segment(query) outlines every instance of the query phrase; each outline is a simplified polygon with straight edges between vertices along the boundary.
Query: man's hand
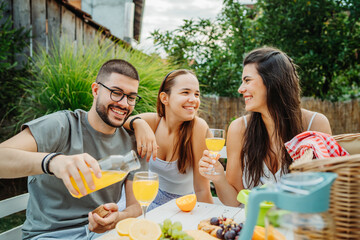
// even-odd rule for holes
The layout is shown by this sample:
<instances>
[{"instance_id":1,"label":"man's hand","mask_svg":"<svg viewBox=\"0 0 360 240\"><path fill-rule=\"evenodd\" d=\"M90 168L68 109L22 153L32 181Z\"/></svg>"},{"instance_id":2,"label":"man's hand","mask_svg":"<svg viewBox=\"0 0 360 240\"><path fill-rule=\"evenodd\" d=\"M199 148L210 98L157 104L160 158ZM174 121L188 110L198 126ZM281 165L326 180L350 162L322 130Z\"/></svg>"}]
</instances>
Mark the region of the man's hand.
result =
<instances>
[{"instance_id":1,"label":"man's hand","mask_svg":"<svg viewBox=\"0 0 360 240\"><path fill-rule=\"evenodd\" d=\"M108 203L104 205L104 208L109 211L111 212L108 214L103 218L99 216L99 215L95 213L89 212L88 216L89 224L89 230L96 233L103 233L114 228L119 220L120 220L117 204L113 203Z\"/></svg>"},{"instance_id":2,"label":"man's hand","mask_svg":"<svg viewBox=\"0 0 360 240\"><path fill-rule=\"evenodd\" d=\"M97 178L101 178L101 173L99 165L97 161L93 157L86 153L82 154L72 155L59 155L53 158L50 162L49 168L51 172L53 172L55 176L61 179L64 183L69 192L75 195L79 194L77 190L72 186L70 179L71 176L75 181L81 194L86 196L87 192L84 183L82 180L80 173L81 172L87 184L91 190L95 190L95 184L94 184L91 172L93 172Z\"/></svg>"}]
</instances>

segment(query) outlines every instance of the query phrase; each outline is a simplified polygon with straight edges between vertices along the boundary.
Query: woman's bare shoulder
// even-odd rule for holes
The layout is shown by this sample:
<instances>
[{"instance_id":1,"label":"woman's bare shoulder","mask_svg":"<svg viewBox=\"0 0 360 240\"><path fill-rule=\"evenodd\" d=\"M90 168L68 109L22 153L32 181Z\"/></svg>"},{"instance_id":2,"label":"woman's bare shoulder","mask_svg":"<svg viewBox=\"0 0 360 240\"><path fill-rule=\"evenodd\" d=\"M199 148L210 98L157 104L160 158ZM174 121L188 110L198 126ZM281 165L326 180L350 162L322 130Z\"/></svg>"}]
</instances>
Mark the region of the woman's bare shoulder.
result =
<instances>
[{"instance_id":1,"label":"woman's bare shoulder","mask_svg":"<svg viewBox=\"0 0 360 240\"><path fill-rule=\"evenodd\" d=\"M193 135L195 136L199 136L203 137L203 133L204 135L209 127L206 121L203 119L199 117L195 117L194 125L193 130Z\"/></svg>"},{"instance_id":2,"label":"woman's bare shoulder","mask_svg":"<svg viewBox=\"0 0 360 240\"><path fill-rule=\"evenodd\" d=\"M195 120L194 126L196 127L200 126L198 127L208 127L208 126L207 122L203 119L204 118L198 117L196 115Z\"/></svg>"},{"instance_id":3,"label":"woman's bare shoulder","mask_svg":"<svg viewBox=\"0 0 360 240\"><path fill-rule=\"evenodd\" d=\"M150 112L148 113L144 113L137 115L139 116L146 121L153 130L155 130L157 127L159 123L160 119L160 118L157 113Z\"/></svg>"},{"instance_id":4,"label":"woman's bare shoulder","mask_svg":"<svg viewBox=\"0 0 360 240\"><path fill-rule=\"evenodd\" d=\"M329 134L331 135L332 133L329 121L327 117L323 114L318 112L311 111L306 109L302 109L302 111L304 126L303 126L306 131L311 122L310 131L317 131ZM311 119L313 119L312 122L311 121Z\"/></svg>"},{"instance_id":5,"label":"woman's bare shoulder","mask_svg":"<svg viewBox=\"0 0 360 240\"><path fill-rule=\"evenodd\" d=\"M240 117L236 119L230 123L228 131L232 133L240 134L241 133L245 132L246 127L245 122L244 116L245 117L247 122L249 122L250 118L250 115L246 115L241 117Z\"/></svg>"}]
</instances>

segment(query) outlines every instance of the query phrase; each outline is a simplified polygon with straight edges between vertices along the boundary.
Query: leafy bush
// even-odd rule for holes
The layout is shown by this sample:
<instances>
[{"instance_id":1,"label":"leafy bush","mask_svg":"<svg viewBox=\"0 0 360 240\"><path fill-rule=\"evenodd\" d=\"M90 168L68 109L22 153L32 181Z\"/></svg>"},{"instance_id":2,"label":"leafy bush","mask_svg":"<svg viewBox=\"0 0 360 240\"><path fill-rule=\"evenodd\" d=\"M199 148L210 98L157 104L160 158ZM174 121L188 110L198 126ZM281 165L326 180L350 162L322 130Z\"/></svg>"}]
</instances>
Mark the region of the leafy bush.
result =
<instances>
[{"instance_id":1,"label":"leafy bush","mask_svg":"<svg viewBox=\"0 0 360 240\"><path fill-rule=\"evenodd\" d=\"M359 69L360 59L358 55L360 54L359 46L360 40L360 2L357 0L299 0L295 1L275 0L259 0L257 6L262 12L257 20L258 36L261 44L267 44L277 46L289 54L301 68L300 75L302 83L302 88L304 96L311 96L336 100L340 98L345 98L348 92L360 88L360 73Z\"/></svg>"},{"instance_id":2,"label":"leafy bush","mask_svg":"<svg viewBox=\"0 0 360 240\"><path fill-rule=\"evenodd\" d=\"M34 57L33 66L33 77L26 80L26 95L18 105L17 108L21 113L18 117L17 129L25 122L43 115L62 110L74 110L80 108L85 110L89 110L92 104L93 99L91 91L91 83L95 81L97 73L104 62L113 58L125 59L134 65L138 70L140 77L139 95L142 96L142 100L136 106L134 113L142 112L155 111L156 99L158 89L162 79L175 65L165 64L157 57L150 57L136 50L119 45L115 55L114 50L114 43L110 41L103 41L99 43L96 39L92 44L84 48L79 48L65 40L61 42L61 46L57 46L51 54L47 54L43 48L38 55Z\"/></svg>"},{"instance_id":3,"label":"leafy bush","mask_svg":"<svg viewBox=\"0 0 360 240\"><path fill-rule=\"evenodd\" d=\"M242 58L244 53L255 47L252 35L248 33L253 31L251 27L252 25L253 10L249 9L238 3L226 4L226 0L222 12L214 21L207 19L191 20L184 20L183 25L173 31L168 31L160 32L158 29L151 33L153 39L156 46L163 47L169 56L169 60L186 68L189 67L194 69L202 86L201 90L204 93L225 96L238 96L237 91L241 80L242 68Z\"/></svg>"},{"instance_id":4,"label":"leafy bush","mask_svg":"<svg viewBox=\"0 0 360 240\"><path fill-rule=\"evenodd\" d=\"M25 66L19 66L16 60L16 56L20 56L22 51L26 46L29 39L29 31L22 28L16 29L12 29L13 23L10 16L6 18L6 3L1 1L0 6L0 65L1 83L0 106L0 112L2 113L0 117L0 142L12 135L13 129L9 126L11 126L13 116L18 114L15 110L15 104L23 94L23 77L30 76Z\"/></svg>"},{"instance_id":5,"label":"leafy bush","mask_svg":"<svg viewBox=\"0 0 360 240\"><path fill-rule=\"evenodd\" d=\"M207 19L191 20L184 20L184 24L175 30L162 32L156 30L151 34L156 45L165 49L171 61L193 68L196 72L203 87L203 92L222 96L238 96L237 89L241 82L242 63L244 54L256 47L267 46L277 47L286 52L300 68L299 73L304 96L311 96L335 100L359 97L360 80L360 51L359 47L360 37L360 1L356 0L258 0L252 9L246 7L235 0L224 0L224 5L221 13L213 22Z\"/></svg>"}]
</instances>

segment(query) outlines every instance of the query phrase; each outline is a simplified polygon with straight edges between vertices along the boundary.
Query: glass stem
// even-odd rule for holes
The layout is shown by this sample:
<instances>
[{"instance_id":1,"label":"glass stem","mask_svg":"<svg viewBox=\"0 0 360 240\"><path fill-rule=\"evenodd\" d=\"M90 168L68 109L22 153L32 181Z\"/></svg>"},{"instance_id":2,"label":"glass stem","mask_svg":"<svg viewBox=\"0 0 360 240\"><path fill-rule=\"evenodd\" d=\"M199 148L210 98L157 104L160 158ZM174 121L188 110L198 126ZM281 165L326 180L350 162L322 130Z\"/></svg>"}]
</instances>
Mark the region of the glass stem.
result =
<instances>
[{"instance_id":1,"label":"glass stem","mask_svg":"<svg viewBox=\"0 0 360 240\"><path fill-rule=\"evenodd\" d=\"M147 208L149 206L145 205L143 205L141 206L144 218L145 219L146 218L146 214Z\"/></svg>"}]
</instances>

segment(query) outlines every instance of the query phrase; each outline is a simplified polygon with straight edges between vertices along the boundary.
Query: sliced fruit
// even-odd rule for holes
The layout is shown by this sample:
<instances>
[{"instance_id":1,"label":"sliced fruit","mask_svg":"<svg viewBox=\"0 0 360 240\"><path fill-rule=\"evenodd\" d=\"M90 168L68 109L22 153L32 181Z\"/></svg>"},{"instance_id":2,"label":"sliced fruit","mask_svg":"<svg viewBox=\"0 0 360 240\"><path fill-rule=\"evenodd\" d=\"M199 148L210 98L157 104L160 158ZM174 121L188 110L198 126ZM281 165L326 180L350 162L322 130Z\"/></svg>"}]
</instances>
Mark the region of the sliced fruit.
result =
<instances>
[{"instance_id":1,"label":"sliced fruit","mask_svg":"<svg viewBox=\"0 0 360 240\"><path fill-rule=\"evenodd\" d=\"M268 240L286 240L286 237L281 233L273 227L271 225L269 228Z\"/></svg>"},{"instance_id":2,"label":"sliced fruit","mask_svg":"<svg viewBox=\"0 0 360 240\"><path fill-rule=\"evenodd\" d=\"M129 231L129 236L131 240L158 240L161 236L162 232L160 227L159 224L149 220L145 219L141 219L136 221L130 226Z\"/></svg>"},{"instance_id":3,"label":"sliced fruit","mask_svg":"<svg viewBox=\"0 0 360 240\"><path fill-rule=\"evenodd\" d=\"M120 236L128 236L129 234L129 229L132 224L137 221L139 220L135 218L127 218L123 220L122 220L117 223L115 228L117 232Z\"/></svg>"},{"instance_id":4,"label":"sliced fruit","mask_svg":"<svg viewBox=\"0 0 360 240\"><path fill-rule=\"evenodd\" d=\"M272 226L269 226L268 231L268 240L286 240L286 237ZM265 238L266 231L264 227L259 226L255 226L254 231L252 238L252 240L264 240Z\"/></svg>"},{"instance_id":5,"label":"sliced fruit","mask_svg":"<svg viewBox=\"0 0 360 240\"><path fill-rule=\"evenodd\" d=\"M190 211L195 207L197 199L195 194L191 194L187 195L177 198L176 201L177 206L183 211L185 212L189 212Z\"/></svg>"},{"instance_id":6,"label":"sliced fruit","mask_svg":"<svg viewBox=\"0 0 360 240\"><path fill-rule=\"evenodd\" d=\"M252 238L252 240L264 240L265 238L265 228L260 226L255 226Z\"/></svg>"}]
</instances>

